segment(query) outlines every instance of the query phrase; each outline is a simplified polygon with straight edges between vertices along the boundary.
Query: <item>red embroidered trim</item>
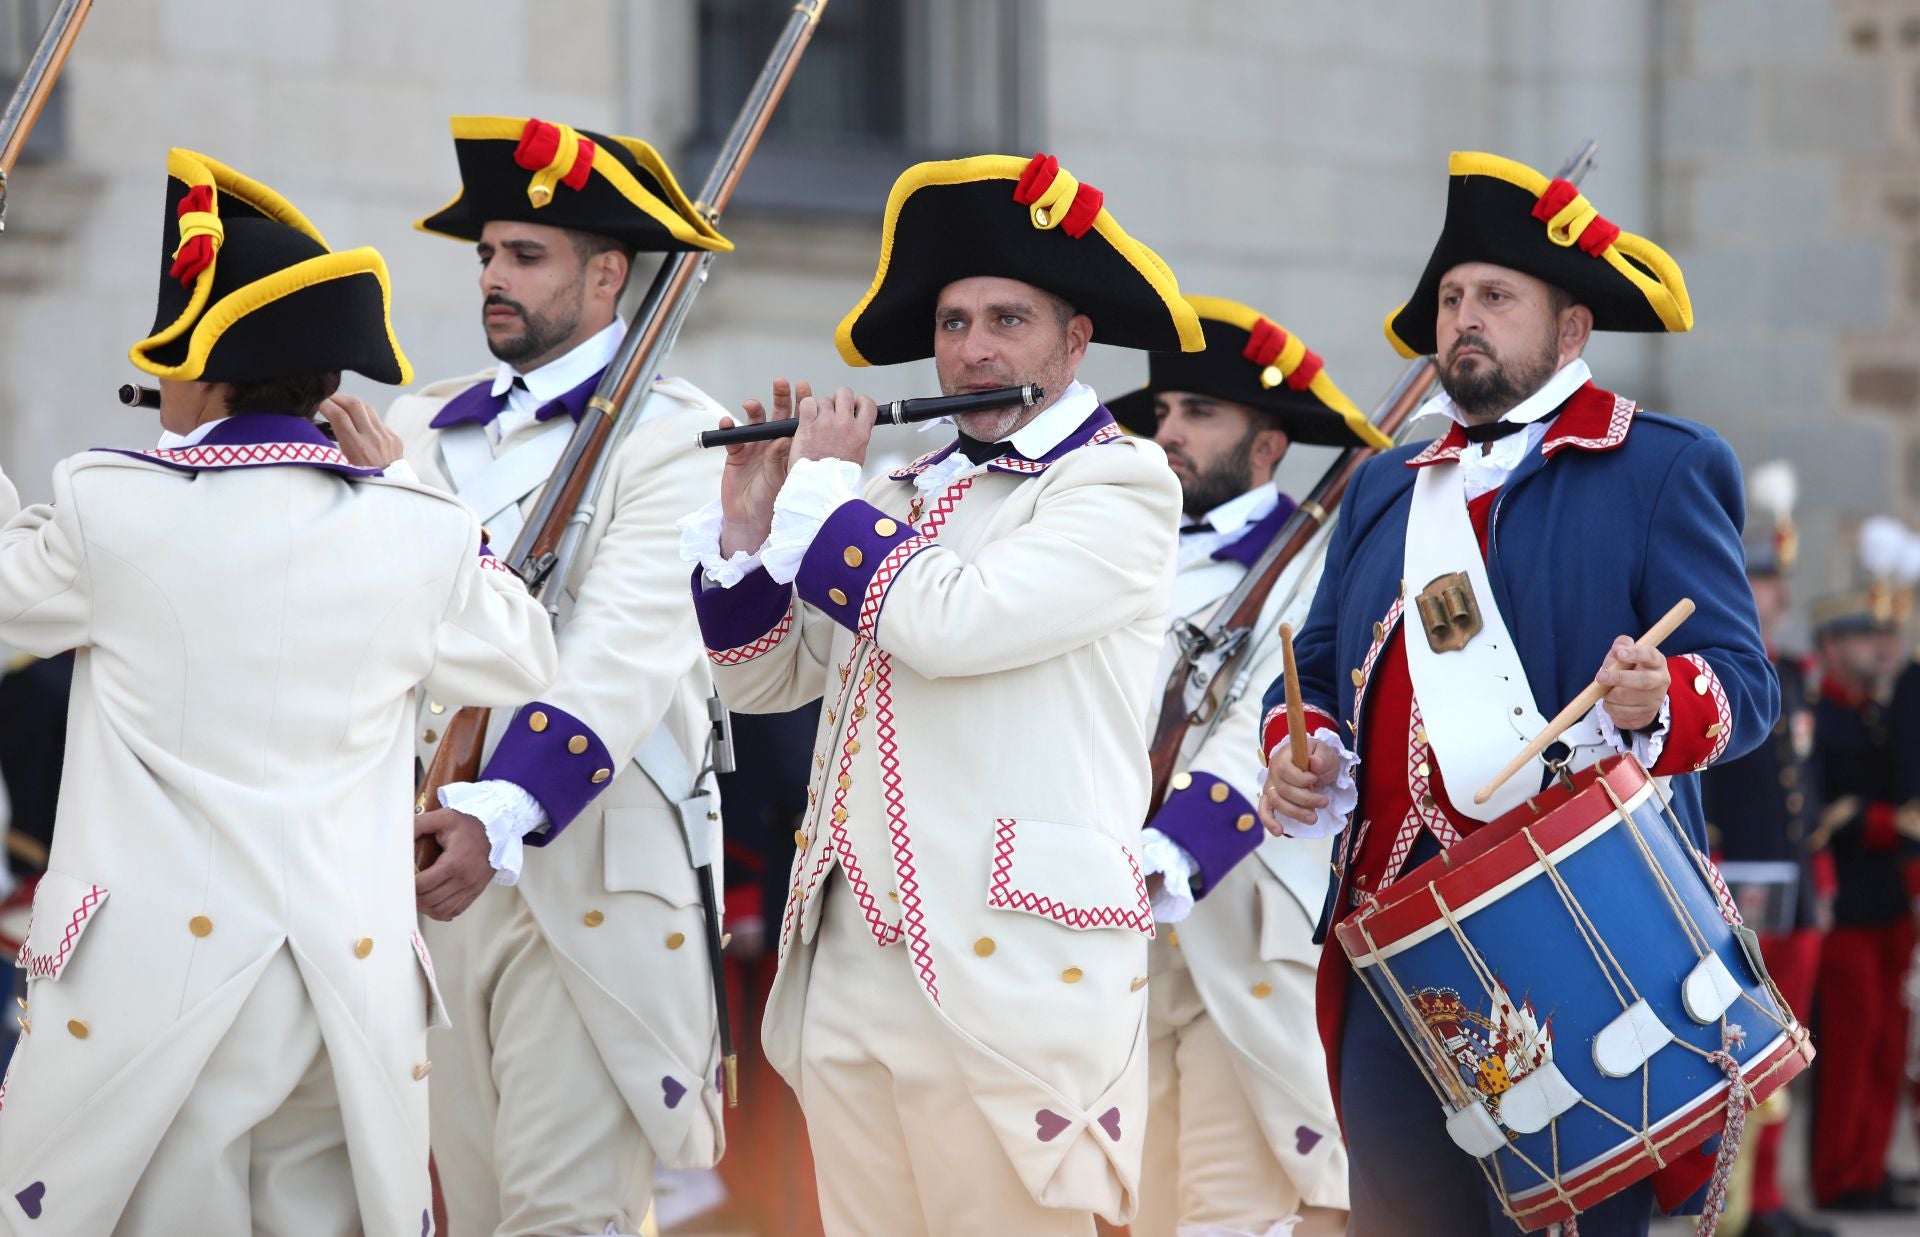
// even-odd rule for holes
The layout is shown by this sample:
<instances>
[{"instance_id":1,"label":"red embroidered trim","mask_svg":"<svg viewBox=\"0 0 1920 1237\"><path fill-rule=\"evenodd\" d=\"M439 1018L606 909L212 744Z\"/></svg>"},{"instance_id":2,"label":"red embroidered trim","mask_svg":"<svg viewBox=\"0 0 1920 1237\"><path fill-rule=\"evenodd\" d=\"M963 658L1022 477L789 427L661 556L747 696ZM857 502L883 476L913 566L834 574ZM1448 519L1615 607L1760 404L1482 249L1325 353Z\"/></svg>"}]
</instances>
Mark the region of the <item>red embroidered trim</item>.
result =
<instances>
[{"instance_id":1,"label":"red embroidered trim","mask_svg":"<svg viewBox=\"0 0 1920 1237\"><path fill-rule=\"evenodd\" d=\"M1356 686L1354 700L1353 738L1356 749L1359 742L1359 729L1362 700L1378 659L1387 641L1394 638L1404 603L1404 597L1397 596L1381 622L1382 635L1373 641L1361 665L1362 681Z\"/></svg>"},{"instance_id":2,"label":"red embroidered trim","mask_svg":"<svg viewBox=\"0 0 1920 1237\"><path fill-rule=\"evenodd\" d=\"M924 988L935 1005L941 1004L935 973L905 815L890 685L891 657L878 649L873 656L876 679L875 715L878 750L888 827L909 950Z\"/></svg>"},{"instance_id":3,"label":"red embroidered trim","mask_svg":"<svg viewBox=\"0 0 1920 1237\"><path fill-rule=\"evenodd\" d=\"M741 664L753 660L777 647L794 623L794 609L790 602L787 612L770 631L748 644L725 650L708 650L708 659L715 665L729 666Z\"/></svg>"},{"instance_id":4,"label":"red embroidered trim","mask_svg":"<svg viewBox=\"0 0 1920 1237\"><path fill-rule=\"evenodd\" d=\"M1009 817L996 820L995 851L988 903L990 907L1023 911L1051 919L1077 929L1112 927L1132 930L1150 938L1155 935L1150 901L1138 862L1130 850L1126 851L1135 882L1137 903L1131 908L1117 906L1081 907L1068 905L1048 896L1013 888L1010 871L1014 855L1017 821Z\"/></svg>"},{"instance_id":5,"label":"red embroidered trim","mask_svg":"<svg viewBox=\"0 0 1920 1237\"><path fill-rule=\"evenodd\" d=\"M17 965L32 977L57 980L88 921L107 895L107 889L93 884L83 896L62 933L62 938L57 950L51 957L35 953L29 945L23 945L19 952ZM26 934L31 940L32 922L30 917Z\"/></svg>"},{"instance_id":6,"label":"red embroidered trim","mask_svg":"<svg viewBox=\"0 0 1920 1237\"><path fill-rule=\"evenodd\" d=\"M1608 450L1619 446L1626 437L1637 406L1632 400L1616 395L1606 431L1599 438L1553 437L1550 433L1542 445L1542 455L1549 458L1563 447L1577 447L1593 450Z\"/></svg>"},{"instance_id":7,"label":"red embroidered trim","mask_svg":"<svg viewBox=\"0 0 1920 1237\"><path fill-rule=\"evenodd\" d=\"M1459 432L1459 426L1453 425L1447 433L1435 439L1419 454L1407 461L1407 467L1418 467L1437 462L1458 460L1465 445L1464 435Z\"/></svg>"},{"instance_id":8,"label":"red embroidered trim","mask_svg":"<svg viewBox=\"0 0 1920 1237\"><path fill-rule=\"evenodd\" d=\"M1431 767L1433 757L1430 744L1420 742L1418 737L1424 727L1418 700L1414 698L1410 707L1406 765L1412 806L1396 834L1390 849L1387 865L1380 884L1383 889L1397 880L1415 843L1423 830L1432 834L1443 847L1450 847L1460 840L1461 836L1435 800L1431 807L1423 806L1423 797L1432 794ZM1424 774L1419 771L1424 762L1430 771Z\"/></svg>"},{"instance_id":9,"label":"red embroidered trim","mask_svg":"<svg viewBox=\"0 0 1920 1237\"><path fill-rule=\"evenodd\" d=\"M922 473L937 457L945 455L953 448L950 446L938 448L923 455L889 474L891 480L907 480Z\"/></svg>"},{"instance_id":10,"label":"red embroidered trim","mask_svg":"<svg viewBox=\"0 0 1920 1237\"><path fill-rule=\"evenodd\" d=\"M846 736L842 743L838 770L839 778L849 778L849 785L841 785L838 777L827 821L831 838L830 845L844 872L871 932L878 944L884 947L893 943L900 938L900 925L887 922L881 912L852 845L845 822L846 810L845 806L850 784L850 771L860 727L859 719L868 694L864 683L854 698L854 709L849 713Z\"/></svg>"},{"instance_id":11,"label":"red embroidered trim","mask_svg":"<svg viewBox=\"0 0 1920 1237\"><path fill-rule=\"evenodd\" d=\"M1714 763L1724 754L1732 735L1732 721L1730 703L1721 682L1711 666L1704 658L1696 654L1682 654L1679 659L1694 665L1700 675L1704 675L1708 682L1709 693L1714 704L1719 729L1708 755L1691 771L1699 771ZM1670 734L1668 741L1674 740Z\"/></svg>"},{"instance_id":12,"label":"red embroidered trim","mask_svg":"<svg viewBox=\"0 0 1920 1237\"><path fill-rule=\"evenodd\" d=\"M919 534L901 541L886 555L870 580L856 620L856 635L873 639L884 599L898 573L910 559L933 544L933 538L944 524L961 498L971 487L978 474L954 482L937 498Z\"/></svg>"},{"instance_id":13,"label":"red embroidered trim","mask_svg":"<svg viewBox=\"0 0 1920 1237\"><path fill-rule=\"evenodd\" d=\"M518 579L519 575L501 559L492 555L482 555L479 564L481 569L494 571L511 576Z\"/></svg>"},{"instance_id":14,"label":"red embroidered trim","mask_svg":"<svg viewBox=\"0 0 1920 1237\"><path fill-rule=\"evenodd\" d=\"M322 464L354 467L337 448L329 445L304 443L261 443L255 444L200 446L174 449L151 449L138 453L158 460L207 469L293 463Z\"/></svg>"}]
</instances>

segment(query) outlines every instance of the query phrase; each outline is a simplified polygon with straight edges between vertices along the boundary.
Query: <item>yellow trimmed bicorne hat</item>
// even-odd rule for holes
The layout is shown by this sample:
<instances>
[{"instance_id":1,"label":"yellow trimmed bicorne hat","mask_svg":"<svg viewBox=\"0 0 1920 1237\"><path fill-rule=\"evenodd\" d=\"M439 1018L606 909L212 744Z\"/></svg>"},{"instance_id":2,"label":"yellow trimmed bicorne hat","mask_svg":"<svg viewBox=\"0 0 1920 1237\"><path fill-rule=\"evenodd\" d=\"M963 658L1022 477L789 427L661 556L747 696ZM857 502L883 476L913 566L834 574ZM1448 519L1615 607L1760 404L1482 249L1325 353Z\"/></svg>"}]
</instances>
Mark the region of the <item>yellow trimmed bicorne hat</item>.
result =
<instances>
[{"instance_id":1,"label":"yellow trimmed bicorne hat","mask_svg":"<svg viewBox=\"0 0 1920 1237\"><path fill-rule=\"evenodd\" d=\"M1392 443L1332 381L1320 357L1293 334L1253 308L1221 297L1191 296L1186 299L1200 317L1206 347L1200 352L1154 352L1149 359L1149 381L1144 387L1109 401L1107 406L1125 429L1149 437L1156 431L1155 400L1162 392L1182 391L1250 406L1272 415L1292 441L1314 445L1388 447Z\"/></svg>"},{"instance_id":2,"label":"yellow trimmed bicorne hat","mask_svg":"<svg viewBox=\"0 0 1920 1237\"><path fill-rule=\"evenodd\" d=\"M938 294L948 285L968 277L997 276L1032 284L1058 296L1091 319L1096 343L1154 351L1198 351L1205 345L1199 319L1180 293L1173 272L1153 251L1128 235L1105 207L1103 193L1069 174L1052 155L1038 154L1028 160L1000 154L922 163L907 169L894 184L885 208L879 264L868 292L835 329L841 357L851 365L893 364L932 357Z\"/></svg>"},{"instance_id":3,"label":"yellow trimmed bicorne hat","mask_svg":"<svg viewBox=\"0 0 1920 1237\"><path fill-rule=\"evenodd\" d=\"M732 247L681 189L663 158L645 141L601 134L533 118L458 115L450 120L462 188L443 208L415 224L420 230L475 242L488 221L515 221L550 225L609 237L642 252L729 251Z\"/></svg>"},{"instance_id":4,"label":"yellow trimmed bicorne hat","mask_svg":"<svg viewBox=\"0 0 1920 1237\"><path fill-rule=\"evenodd\" d=\"M1454 152L1449 161L1450 184L1443 230L1411 299L1387 317L1384 330L1395 349L1410 358L1435 352L1439 286L1447 271L1463 263L1484 262L1517 270L1560 288L1593 312L1595 330L1639 332L1684 332L1691 328L1694 316L1678 264L1655 243L1610 223L1569 181L1550 178L1516 161L1485 153Z\"/></svg>"},{"instance_id":5,"label":"yellow trimmed bicorne hat","mask_svg":"<svg viewBox=\"0 0 1920 1237\"><path fill-rule=\"evenodd\" d=\"M169 151L157 315L149 335L132 346L129 359L140 370L163 379L220 382L250 382L351 370L386 384L411 382L412 370L394 337L390 314L390 282L384 259L371 247L332 252L317 229L282 195L204 155L178 148Z\"/></svg>"}]
</instances>

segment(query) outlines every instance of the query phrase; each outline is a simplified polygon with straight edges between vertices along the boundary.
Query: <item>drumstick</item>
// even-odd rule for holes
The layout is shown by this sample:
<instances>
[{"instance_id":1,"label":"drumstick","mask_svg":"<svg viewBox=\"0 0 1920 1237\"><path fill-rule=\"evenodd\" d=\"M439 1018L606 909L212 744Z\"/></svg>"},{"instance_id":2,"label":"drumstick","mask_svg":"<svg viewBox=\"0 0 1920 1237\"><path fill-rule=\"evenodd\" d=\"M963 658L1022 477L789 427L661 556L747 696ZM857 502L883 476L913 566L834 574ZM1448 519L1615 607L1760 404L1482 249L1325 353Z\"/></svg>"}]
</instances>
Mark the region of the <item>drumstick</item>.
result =
<instances>
[{"instance_id":1,"label":"drumstick","mask_svg":"<svg viewBox=\"0 0 1920 1237\"><path fill-rule=\"evenodd\" d=\"M1495 792L1608 695L1610 688L1596 682L1591 684L1558 714L1547 725L1518 755L1473 797L1476 804L1486 804ZM1695 605L1690 598L1682 598L1637 643L1658 645L1667 639L1682 622L1694 612Z\"/></svg>"},{"instance_id":2,"label":"drumstick","mask_svg":"<svg viewBox=\"0 0 1920 1237\"><path fill-rule=\"evenodd\" d=\"M1282 647L1285 697L1289 729L1289 738L1292 758L1295 765L1301 772L1309 769L1308 738L1305 732L1304 708L1297 680L1292 627L1283 623L1279 629Z\"/></svg>"}]
</instances>

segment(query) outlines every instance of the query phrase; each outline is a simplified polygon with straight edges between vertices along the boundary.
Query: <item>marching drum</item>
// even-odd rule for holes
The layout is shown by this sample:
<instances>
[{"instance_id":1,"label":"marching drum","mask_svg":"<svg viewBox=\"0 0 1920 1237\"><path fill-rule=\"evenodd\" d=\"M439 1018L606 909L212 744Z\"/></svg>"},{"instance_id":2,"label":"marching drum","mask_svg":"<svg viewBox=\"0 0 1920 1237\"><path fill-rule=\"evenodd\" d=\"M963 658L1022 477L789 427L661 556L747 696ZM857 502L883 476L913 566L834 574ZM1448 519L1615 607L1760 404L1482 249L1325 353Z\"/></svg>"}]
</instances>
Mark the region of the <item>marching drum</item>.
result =
<instances>
[{"instance_id":1,"label":"marching drum","mask_svg":"<svg viewBox=\"0 0 1920 1237\"><path fill-rule=\"evenodd\" d=\"M1568 1219L1642 1178L1724 1129L1736 1136L1743 1114L1801 1071L1814 1056L1809 1038L1766 975L1752 937L1710 863L1690 845L1653 779L1630 757L1620 755L1583 771L1481 829L1395 882L1336 929L1340 945L1441 1097L1453 1141L1477 1158L1514 1221L1529 1231Z\"/></svg>"}]
</instances>

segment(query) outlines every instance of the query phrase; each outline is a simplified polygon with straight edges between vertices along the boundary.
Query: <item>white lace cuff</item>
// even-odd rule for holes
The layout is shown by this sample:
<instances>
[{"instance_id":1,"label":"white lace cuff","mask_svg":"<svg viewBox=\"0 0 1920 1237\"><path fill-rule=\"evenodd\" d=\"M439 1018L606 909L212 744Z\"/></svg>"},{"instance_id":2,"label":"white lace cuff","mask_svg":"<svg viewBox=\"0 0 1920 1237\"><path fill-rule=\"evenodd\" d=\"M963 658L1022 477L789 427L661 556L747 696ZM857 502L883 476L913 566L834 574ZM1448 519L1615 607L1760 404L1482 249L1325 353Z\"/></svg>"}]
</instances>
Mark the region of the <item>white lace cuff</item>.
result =
<instances>
[{"instance_id":1,"label":"white lace cuff","mask_svg":"<svg viewBox=\"0 0 1920 1237\"><path fill-rule=\"evenodd\" d=\"M717 497L707 505L677 521L681 534L680 555L685 562L699 563L707 579L724 588L732 588L762 564L760 552L735 551L732 555L723 557L720 552L720 545L723 517L721 502Z\"/></svg>"},{"instance_id":2,"label":"white lace cuff","mask_svg":"<svg viewBox=\"0 0 1920 1237\"><path fill-rule=\"evenodd\" d=\"M1622 733L1606 710L1603 702L1595 705L1584 720L1595 725L1602 740L1616 752L1633 755L1644 768L1651 769L1661 755L1671 722L1671 700L1663 697L1656 721L1650 730Z\"/></svg>"},{"instance_id":3,"label":"white lace cuff","mask_svg":"<svg viewBox=\"0 0 1920 1237\"><path fill-rule=\"evenodd\" d=\"M441 788L439 795L441 805L476 817L483 823L489 842L489 862L495 870L494 883L511 886L518 882L524 858L523 836L547 827L548 819L543 808L527 791L514 782L496 779L472 783L451 783Z\"/></svg>"},{"instance_id":4,"label":"white lace cuff","mask_svg":"<svg viewBox=\"0 0 1920 1237\"><path fill-rule=\"evenodd\" d=\"M1144 875L1163 874L1165 878L1159 891L1153 895L1151 906L1155 922L1165 924L1178 923L1190 914L1195 904L1190 884L1198 869L1189 853L1159 830L1150 826L1143 829L1140 847Z\"/></svg>"},{"instance_id":5,"label":"white lace cuff","mask_svg":"<svg viewBox=\"0 0 1920 1237\"><path fill-rule=\"evenodd\" d=\"M803 559L819 529L837 507L858 497L860 466L852 461L832 458L794 462L775 502L770 535L761 552L762 564L775 582L790 585L796 577Z\"/></svg>"},{"instance_id":6,"label":"white lace cuff","mask_svg":"<svg viewBox=\"0 0 1920 1237\"><path fill-rule=\"evenodd\" d=\"M1310 736L1336 751L1341 761L1341 766L1332 785L1325 791L1331 801L1318 812L1316 819L1310 826L1286 817L1284 836L1305 839L1317 839L1335 836L1345 828L1357 804L1358 792L1355 771L1359 763L1358 755L1347 749L1335 730L1322 726ZM1263 766L1257 777L1257 784L1264 789L1269 771Z\"/></svg>"}]
</instances>

